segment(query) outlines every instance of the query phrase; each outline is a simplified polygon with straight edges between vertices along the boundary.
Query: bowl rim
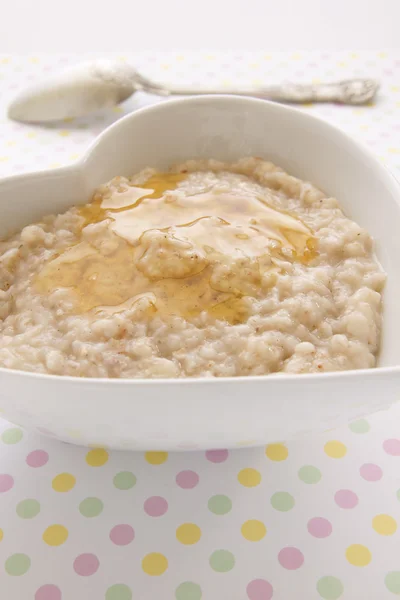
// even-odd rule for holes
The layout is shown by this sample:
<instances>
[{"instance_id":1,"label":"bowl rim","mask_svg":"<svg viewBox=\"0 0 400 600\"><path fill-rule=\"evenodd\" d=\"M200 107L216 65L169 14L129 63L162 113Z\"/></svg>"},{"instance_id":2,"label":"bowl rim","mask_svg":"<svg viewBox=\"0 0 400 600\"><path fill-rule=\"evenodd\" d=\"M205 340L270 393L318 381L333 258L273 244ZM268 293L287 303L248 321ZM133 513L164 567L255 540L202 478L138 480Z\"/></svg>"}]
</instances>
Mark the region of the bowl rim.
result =
<instances>
[{"instance_id":1,"label":"bowl rim","mask_svg":"<svg viewBox=\"0 0 400 600\"><path fill-rule=\"evenodd\" d=\"M256 98L231 94L209 94L209 95L178 98L167 98L154 104L137 109L117 120L100 133L80 158L70 164L53 169L49 168L0 178L0 186L26 179L37 179L50 175L84 173L96 148L107 142L107 138L115 131L124 127L127 122L138 118L142 115L160 111L166 106L179 106L189 104L207 105L211 103L234 103L246 105L264 105L273 110L294 114L310 124L317 123L328 131L340 135L344 142L350 143L355 149L372 163L384 180L385 185L392 191L400 205L400 182L386 165L381 163L367 146L320 116L303 111L296 107ZM109 386L146 385L191 385L195 384L208 385L221 385L225 383L262 382L290 382L299 381L312 383L339 379L353 380L359 377L369 377L373 378L400 374L400 365L396 366L379 367L320 373L291 374L282 372L256 376L218 377L154 378L100 378L47 374L0 367L0 376L22 376L29 379L68 383L74 385L105 385Z\"/></svg>"}]
</instances>

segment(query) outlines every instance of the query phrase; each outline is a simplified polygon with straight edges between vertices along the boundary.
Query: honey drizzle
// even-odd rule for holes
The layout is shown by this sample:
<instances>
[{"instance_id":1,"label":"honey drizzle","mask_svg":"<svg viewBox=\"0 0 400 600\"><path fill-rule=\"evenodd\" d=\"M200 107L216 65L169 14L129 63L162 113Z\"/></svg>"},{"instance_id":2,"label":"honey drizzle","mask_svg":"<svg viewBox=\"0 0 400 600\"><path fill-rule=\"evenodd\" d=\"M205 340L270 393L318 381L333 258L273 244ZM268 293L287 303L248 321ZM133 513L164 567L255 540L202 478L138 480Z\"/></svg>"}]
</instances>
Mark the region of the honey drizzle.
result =
<instances>
[{"instance_id":1,"label":"honey drizzle","mask_svg":"<svg viewBox=\"0 0 400 600\"><path fill-rule=\"evenodd\" d=\"M122 187L110 196L96 195L92 202L77 209L83 220L78 242L47 263L38 274L35 284L41 293L48 294L59 288L72 289L75 300L74 312L82 313L90 311L114 313L121 311L146 297L148 310L158 314L179 315L191 320L205 310L214 317L233 323L243 322L248 316L246 296L257 297L267 274L271 286L283 260L296 261L306 264L316 256L316 243L311 231L302 221L293 215L273 208L260 198L234 193L219 193L213 190L187 196L172 193L188 175L181 173L161 173L153 176L139 186ZM86 226L108 220L110 247L92 244L85 234ZM175 244L168 248L171 237L181 245L183 250L176 250ZM218 267L227 266L218 279ZM244 281L238 280L237 274L244 272Z\"/></svg>"}]
</instances>

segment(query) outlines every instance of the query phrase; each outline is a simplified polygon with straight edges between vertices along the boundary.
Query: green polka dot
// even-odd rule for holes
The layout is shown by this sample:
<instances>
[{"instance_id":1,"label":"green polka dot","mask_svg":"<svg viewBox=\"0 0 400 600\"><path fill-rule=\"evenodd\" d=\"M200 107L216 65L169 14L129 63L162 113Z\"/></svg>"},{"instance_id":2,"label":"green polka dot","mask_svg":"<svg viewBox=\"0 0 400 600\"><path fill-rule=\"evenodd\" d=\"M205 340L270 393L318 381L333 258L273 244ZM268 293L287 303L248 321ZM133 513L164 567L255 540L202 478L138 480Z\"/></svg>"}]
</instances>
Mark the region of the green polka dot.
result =
<instances>
[{"instance_id":1,"label":"green polka dot","mask_svg":"<svg viewBox=\"0 0 400 600\"><path fill-rule=\"evenodd\" d=\"M370 430L370 426L367 420L365 419L360 419L358 420L353 422L349 424L349 428L353 433L362 434L366 433Z\"/></svg>"},{"instance_id":2,"label":"green polka dot","mask_svg":"<svg viewBox=\"0 0 400 600\"><path fill-rule=\"evenodd\" d=\"M115 584L108 588L105 595L105 600L132 600L132 591L127 585L123 584Z\"/></svg>"},{"instance_id":3,"label":"green polka dot","mask_svg":"<svg viewBox=\"0 0 400 600\"><path fill-rule=\"evenodd\" d=\"M309 465L305 465L299 469L298 474L301 481L308 484L314 484L319 482L322 476L320 470L316 467Z\"/></svg>"},{"instance_id":4,"label":"green polka dot","mask_svg":"<svg viewBox=\"0 0 400 600\"><path fill-rule=\"evenodd\" d=\"M85 517L96 517L102 512L103 508L103 502L99 498L93 497L87 497L80 503L79 508L80 513Z\"/></svg>"},{"instance_id":5,"label":"green polka dot","mask_svg":"<svg viewBox=\"0 0 400 600\"><path fill-rule=\"evenodd\" d=\"M38 515L40 511L40 504L37 500L33 499L27 499L18 503L16 510L18 516L25 519L29 519L34 517Z\"/></svg>"},{"instance_id":6,"label":"green polka dot","mask_svg":"<svg viewBox=\"0 0 400 600\"><path fill-rule=\"evenodd\" d=\"M235 561L234 555L230 551L220 549L212 553L209 560L210 565L213 570L219 572L228 572L234 567Z\"/></svg>"},{"instance_id":7,"label":"green polka dot","mask_svg":"<svg viewBox=\"0 0 400 600\"><path fill-rule=\"evenodd\" d=\"M9 556L5 563L5 569L8 574L14 576L18 576L23 575L29 570L31 563L30 558L25 554L17 553Z\"/></svg>"},{"instance_id":8,"label":"green polka dot","mask_svg":"<svg viewBox=\"0 0 400 600\"><path fill-rule=\"evenodd\" d=\"M115 475L113 480L114 486L118 489L122 490L126 490L130 489L135 485L137 480L135 476L132 472L126 471L121 471Z\"/></svg>"},{"instance_id":9,"label":"green polka dot","mask_svg":"<svg viewBox=\"0 0 400 600\"><path fill-rule=\"evenodd\" d=\"M21 429L17 428L10 428L6 430L1 434L1 440L6 444L15 444L19 442L22 438L23 436L23 432Z\"/></svg>"},{"instance_id":10,"label":"green polka dot","mask_svg":"<svg viewBox=\"0 0 400 600\"><path fill-rule=\"evenodd\" d=\"M397 491L396 496L397 494L397 498L400 502L400 487Z\"/></svg>"},{"instance_id":11,"label":"green polka dot","mask_svg":"<svg viewBox=\"0 0 400 600\"><path fill-rule=\"evenodd\" d=\"M319 579L317 583L317 590L321 597L325 600L336 600L341 597L344 590L343 585L339 579L335 577L331 576L326 576Z\"/></svg>"},{"instance_id":12,"label":"green polka dot","mask_svg":"<svg viewBox=\"0 0 400 600\"><path fill-rule=\"evenodd\" d=\"M182 582L176 590L175 595L176 600L201 600L202 596L202 592L200 587L198 584L191 582Z\"/></svg>"},{"instance_id":13,"label":"green polka dot","mask_svg":"<svg viewBox=\"0 0 400 600\"><path fill-rule=\"evenodd\" d=\"M388 590L394 594L400 595L400 571L393 571L386 574L385 579L385 584Z\"/></svg>"},{"instance_id":14,"label":"green polka dot","mask_svg":"<svg viewBox=\"0 0 400 600\"><path fill-rule=\"evenodd\" d=\"M271 498L271 504L274 509L284 512L291 510L295 506L295 501L293 497L287 492L276 492Z\"/></svg>"},{"instance_id":15,"label":"green polka dot","mask_svg":"<svg viewBox=\"0 0 400 600\"><path fill-rule=\"evenodd\" d=\"M210 498L208 502L208 507L211 512L217 515L223 515L228 513L232 508L232 502L228 496L224 495L215 495Z\"/></svg>"}]
</instances>

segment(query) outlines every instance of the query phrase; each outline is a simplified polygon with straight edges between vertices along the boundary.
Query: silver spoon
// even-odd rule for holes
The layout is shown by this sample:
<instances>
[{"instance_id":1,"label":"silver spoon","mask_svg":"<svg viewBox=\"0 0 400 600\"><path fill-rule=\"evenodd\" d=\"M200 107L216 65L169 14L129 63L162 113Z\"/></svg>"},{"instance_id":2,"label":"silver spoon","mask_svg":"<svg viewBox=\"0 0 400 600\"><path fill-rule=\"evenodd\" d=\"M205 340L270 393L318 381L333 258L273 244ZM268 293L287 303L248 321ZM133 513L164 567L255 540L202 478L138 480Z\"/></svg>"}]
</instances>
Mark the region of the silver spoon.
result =
<instances>
[{"instance_id":1,"label":"silver spoon","mask_svg":"<svg viewBox=\"0 0 400 600\"><path fill-rule=\"evenodd\" d=\"M287 83L278 85L249 88L229 88L216 89L166 86L155 83L141 75L132 66L119 62L106 60L84 63L74 66L18 95L10 105L8 111L9 118L18 121L37 123L56 121L68 118L80 117L103 108L113 106L125 100L137 91L141 91L165 97L179 95L230 94L250 96L287 103L332 102L355 105L364 104L372 99L378 90L379 84L371 79L352 79L334 83L300 84Z\"/></svg>"}]
</instances>

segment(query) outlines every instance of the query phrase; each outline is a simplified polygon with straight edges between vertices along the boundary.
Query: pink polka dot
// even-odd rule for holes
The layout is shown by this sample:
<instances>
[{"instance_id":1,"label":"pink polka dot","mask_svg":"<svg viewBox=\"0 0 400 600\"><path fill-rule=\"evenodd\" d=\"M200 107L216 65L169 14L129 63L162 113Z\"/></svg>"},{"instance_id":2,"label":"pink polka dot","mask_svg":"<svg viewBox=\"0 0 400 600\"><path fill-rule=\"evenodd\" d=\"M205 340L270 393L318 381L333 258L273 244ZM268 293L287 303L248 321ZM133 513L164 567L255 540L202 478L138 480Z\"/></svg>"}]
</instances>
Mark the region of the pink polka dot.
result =
<instances>
[{"instance_id":1,"label":"pink polka dot","mask_svg":"<svg viewBox=\"0 0 400 600\"><path fill-rule=\"evenodd\" d=\"M158 517L163 515L167 512L168 508L168 502L163 497L157 496L153 496L146 499L144 505L144 509L146 513L150 516L154 517Z\"/></svg>"},{"instance_id":2,"label":"pink polka dot","mask_svg":"<svg viewBox=\"0 0 400 600\"><path fill-rule=\"evenodd\" d=\"M225 449L218 449L216 450L210 450L206 451L206 458L211 462L216 463L220 463L225 461L228 457L229 452Z\"/></svg>"},{"instance_id":3,"label":"pink polka dot","mask_svg":"<svg viewBox=\"0 0 400 600\"><path fill-rule=\"evenodd\" d=\"M325 538L329 536L332 532L332 527L331 523L327 519L320 517L314 517L308 521L307 528L309 532L313 537L320 538Z\"/></svg>"},{"instance_id":4,"label":"pink polka dot","mask_svg":"<svg viewBox=\"0 0 400 600\"><path fill-rule=\"evenodd\" d=\"M360 468L360 474L363 479L370 482L379 481L382 477L383 473L381 468L377 465L370 463L365 463Z\"/></svg>"},{"instance_id":5,"label":"pink polka dot","mask_svg":"<svg viewBox=\"0 0 400 600\"><path fill-rule=\"evenodd\" d=\"M14 480L12 476L8 474L0 474L0 492L5 492L9 490L13 487L14 483Z\"/></svg>"},{"instance_id":6,"label":"pink polka dot","mask_svg":"<svg viewBox=\"0 0 400 600\"><path fill-rule=\"evenodd\" d=\"M336 503L340 508L347 509L351 509L358 505L358 498L356 494L350 490L343 490L336 491L334 498Z\"/></svg>"},{"instance_id":7,"label":"pink polka dot","mask_svg":"<svg viewBox=\"0 0 400 600\"><path fill-rule=\"evenodd\" d=\"M273 589L270 583L263 579L255 579L250 582L247 586L246 590L249 600L271 600L273 596Z\"/></svg>"},{"instance_id":8,"label":"pink polka dot","mask_svg":"<svg viewBox=\"0 0 400 600\"><path fill-rule=\"evenodd\" d=\"M384 441L383 446L384 451L388 454L394 456L400 456L400 439L396 439L392 438L394 439L389 439Z\"/></svg>"},{"instance_id":9,"label":"pink polka dot","mask_svg":"<svg viewBox=\"0 0 400 600\"><path fill-rule=\"evenodd\" d=\"M98 569L100 564L98 559L95 555L90 553L85 553L87 554L82 554L76 557L73 564L74 571L79 575L84 576L90 576L94 574Z\"/></svg>"},{"instance_id":10,"label":"pink polka dot","mask_svg":"<svg viewBox=\"0 0 400 600\"><path fill-rule=\"evenodd\" d=\"M304 557L301 551L294 547L285 547L279 552L278 556L279 564L286 569L291 570L295 570L301 567L304 562Z\"/></svg>"},{"instance_id":11,"label":"pink polka dot","mask_svg":"<svg viewBox=\"0 0 400 600\"><path fill-rule=\"evenodd\" d=\"M38 589L35 594L34 599L37 600L61 600L62 596L61 590L56 585L52 584L45 584Z\"/></svg>"},{"instance_id":12,"label":"pink polka dot","mask_svg":"<svg viewBox=\"0 0 400 600\"><path fill-rule=\"evenodd\" d=\"M199 481L199 477L197 473L191 470L185 470L178 473L176 477L176 481L177 485L183 489L193 489L197 485Z\"/></svg>"},{"instance_id":13,"label":"pink polka dot","mask_svg":"<svg viewBox=\"0 0 400 600\"><path fill-rule=\"evenodd\" d=\"M118 545L122 546L131 543L134 538L134 532L133 528L129 525L123 524L114 526L110 532L109 536L112 542Z\"/></svg>"},{"instance_id":14,"label":"pink polka dot","mask_svg":"<svg viewBox=\"0 0 400 600\"><path fill-rule=\"evenodd\" d=\"M35 468L43 466L48 462L49 456L47 452L43 450L34 450L27 455L26 459L26 463L31 467Z\"/></svg>"}]
</instances>

